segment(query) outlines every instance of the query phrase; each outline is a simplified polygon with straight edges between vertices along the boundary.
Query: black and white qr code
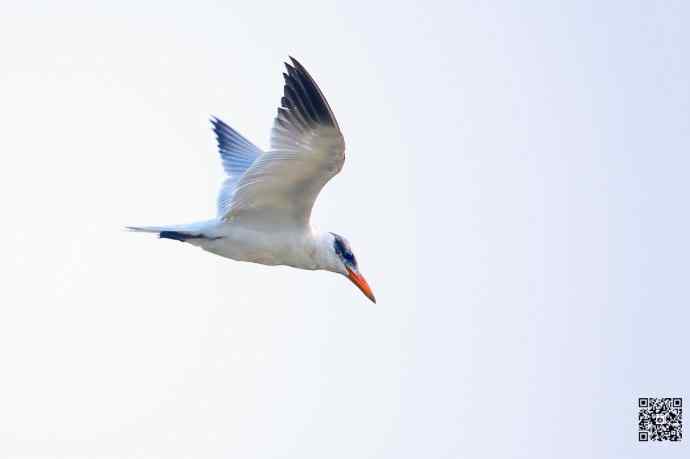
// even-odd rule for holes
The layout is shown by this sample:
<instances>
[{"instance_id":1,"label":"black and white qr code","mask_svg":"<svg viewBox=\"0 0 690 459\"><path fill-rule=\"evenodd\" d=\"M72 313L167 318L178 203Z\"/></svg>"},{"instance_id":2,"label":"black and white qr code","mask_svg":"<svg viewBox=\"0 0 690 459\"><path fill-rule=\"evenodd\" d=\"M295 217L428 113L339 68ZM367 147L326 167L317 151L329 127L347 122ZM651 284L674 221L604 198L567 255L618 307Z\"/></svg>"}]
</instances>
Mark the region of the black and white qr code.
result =
<instances>
[{"instance_id":1,"label":"black and white qr code","mask_svg":"<svg viewBox=\"0 0 690 459\"><path fill-rule=\"evenodd\" d=\"M638 418L639 424L638 435L639 441L680 441L682 438L682 398L648 398L638 398L639 417Z\"/></svg>"}]
</instances>

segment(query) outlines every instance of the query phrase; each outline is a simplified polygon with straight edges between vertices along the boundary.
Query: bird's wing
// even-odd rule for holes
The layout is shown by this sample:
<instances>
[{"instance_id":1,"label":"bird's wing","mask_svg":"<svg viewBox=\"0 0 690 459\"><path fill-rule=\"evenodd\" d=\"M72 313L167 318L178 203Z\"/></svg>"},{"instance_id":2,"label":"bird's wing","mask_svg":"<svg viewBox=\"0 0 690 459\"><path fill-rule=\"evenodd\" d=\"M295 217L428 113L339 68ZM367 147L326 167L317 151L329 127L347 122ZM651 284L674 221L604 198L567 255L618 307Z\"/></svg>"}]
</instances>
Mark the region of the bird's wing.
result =
<instances>
[{"instance_id":1,"label":"bird's wing","mask_svg":"<svg viewBox=\"0 0 690 459\"><path fill-rule=\"evenodd\" d=\"M219 217L226 215L231 201L240 178L252 164L263 152L243 136L224 122L217 118L212 118L211 121L217 139L219 151L224 169L227 176L223 183L217 199L217 212Z\"/></svg>"},{"instance_id":2,"label":"bird's wing","mask_svg":"<svg viewBox=\"0 0 690 459\"><path fill-rule=\"evenodd\" d=\"M302 227L308 224L313 204L324 185L341 170L344 162L345 143L337 122L326 100L315 82L300 63L291 57L292 65L286 64L284 92L271 134L271 150L260 156L238 181L226 218L227 221L237 221L249 226L261 226Z\"/></svg>"}]
</instances>

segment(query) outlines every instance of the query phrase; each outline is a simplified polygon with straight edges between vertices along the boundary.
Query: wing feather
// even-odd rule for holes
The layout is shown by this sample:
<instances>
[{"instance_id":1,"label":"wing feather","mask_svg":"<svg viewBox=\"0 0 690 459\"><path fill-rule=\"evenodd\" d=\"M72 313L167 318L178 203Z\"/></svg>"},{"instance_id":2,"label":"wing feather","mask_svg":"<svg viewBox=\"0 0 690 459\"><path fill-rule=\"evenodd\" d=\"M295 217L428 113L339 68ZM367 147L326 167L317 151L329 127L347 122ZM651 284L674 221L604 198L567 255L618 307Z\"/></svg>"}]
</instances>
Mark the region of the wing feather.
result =
<instances>
[{"instance_id":1,"label":"wing feather","mask_svg":"<svg viewBox=\"0 0 690 459\"><path fill-rule=\"evenodd\" d=\"M250 167L262 153L262 151L239 133L221 120L214 117L211 121L217 140L219 151L224 169L227 175L220 190L217 201L217 211L220 218L228 212L231 201L240 178Z\"/></svg>"},{"instance_id":2,"label":"wing feather","mask_svg":"<svg viewBox=\"0 0 690 459\"><path fill-rule=\"evenodd\" d=\"M240 179L235 189L226 218L240 220L248 225L303 226L308 224L313 204L324 185L341 170L344 160L345 143L336 119L323 94L311 76L297 60L291 57L291 64L285 64L287 72L283 74L285 82L284 90L271 133L271 150L258 157Z\"/></svg>"}]
</instances>

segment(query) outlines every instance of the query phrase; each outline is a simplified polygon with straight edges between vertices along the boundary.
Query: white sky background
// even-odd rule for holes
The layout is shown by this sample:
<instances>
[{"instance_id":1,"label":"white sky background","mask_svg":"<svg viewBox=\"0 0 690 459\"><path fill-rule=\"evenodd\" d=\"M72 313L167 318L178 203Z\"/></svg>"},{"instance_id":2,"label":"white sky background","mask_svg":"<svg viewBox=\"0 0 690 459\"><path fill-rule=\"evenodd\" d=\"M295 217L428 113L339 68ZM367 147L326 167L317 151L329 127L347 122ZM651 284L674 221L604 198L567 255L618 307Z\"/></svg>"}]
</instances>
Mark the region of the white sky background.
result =
<instances>
[{"instance_id":1,"label":"white sky background","mask_svg":"<svg viewBox=\"0 0 690 459\"><path fill-rule=\"evenodd\" d=\"M422 7L413 2L281 2L274 4L252 1L175 7L167 3L4 3L0 25L0 191L4 197L0 269L0 458L291 458L688 457L687 444L639 445L636 436L636 397L689 395L690 373L687 367L689 223L687 210L690 139L690 3L680 2L440 2ZM120 231L125 224L179 223L212 216L222 172L208 118L216 114L264 148L282 89L281 64L289 53L300 59L324 90L345 133L349 156L343 172L327 186L314 211L315 224L348 237L380 303L374 306L345 279L335 275L236 263L178 243Z\"/></svg>"}]
</instances>

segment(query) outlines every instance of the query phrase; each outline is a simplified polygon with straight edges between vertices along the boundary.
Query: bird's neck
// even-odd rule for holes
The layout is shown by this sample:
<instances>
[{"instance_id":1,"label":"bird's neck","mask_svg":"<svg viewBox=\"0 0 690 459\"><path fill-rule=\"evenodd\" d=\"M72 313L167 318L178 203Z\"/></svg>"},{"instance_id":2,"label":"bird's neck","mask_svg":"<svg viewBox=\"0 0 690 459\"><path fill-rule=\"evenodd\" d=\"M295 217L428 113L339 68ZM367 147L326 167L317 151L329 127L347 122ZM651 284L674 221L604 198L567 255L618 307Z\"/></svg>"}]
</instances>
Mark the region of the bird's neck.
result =
<instances>
[{"instance_id":1,"label":"bird's neck","mask_svg":"<svg viewBox=\"0 0 690 459\"><path fill-rule=\"evenodd\" d=\"M333 248L334 238L331 233L318 231L313 230L311 234L311 251L314 262L318 269L341 273L341 264Z\"/></svg>"}]
</instances>

